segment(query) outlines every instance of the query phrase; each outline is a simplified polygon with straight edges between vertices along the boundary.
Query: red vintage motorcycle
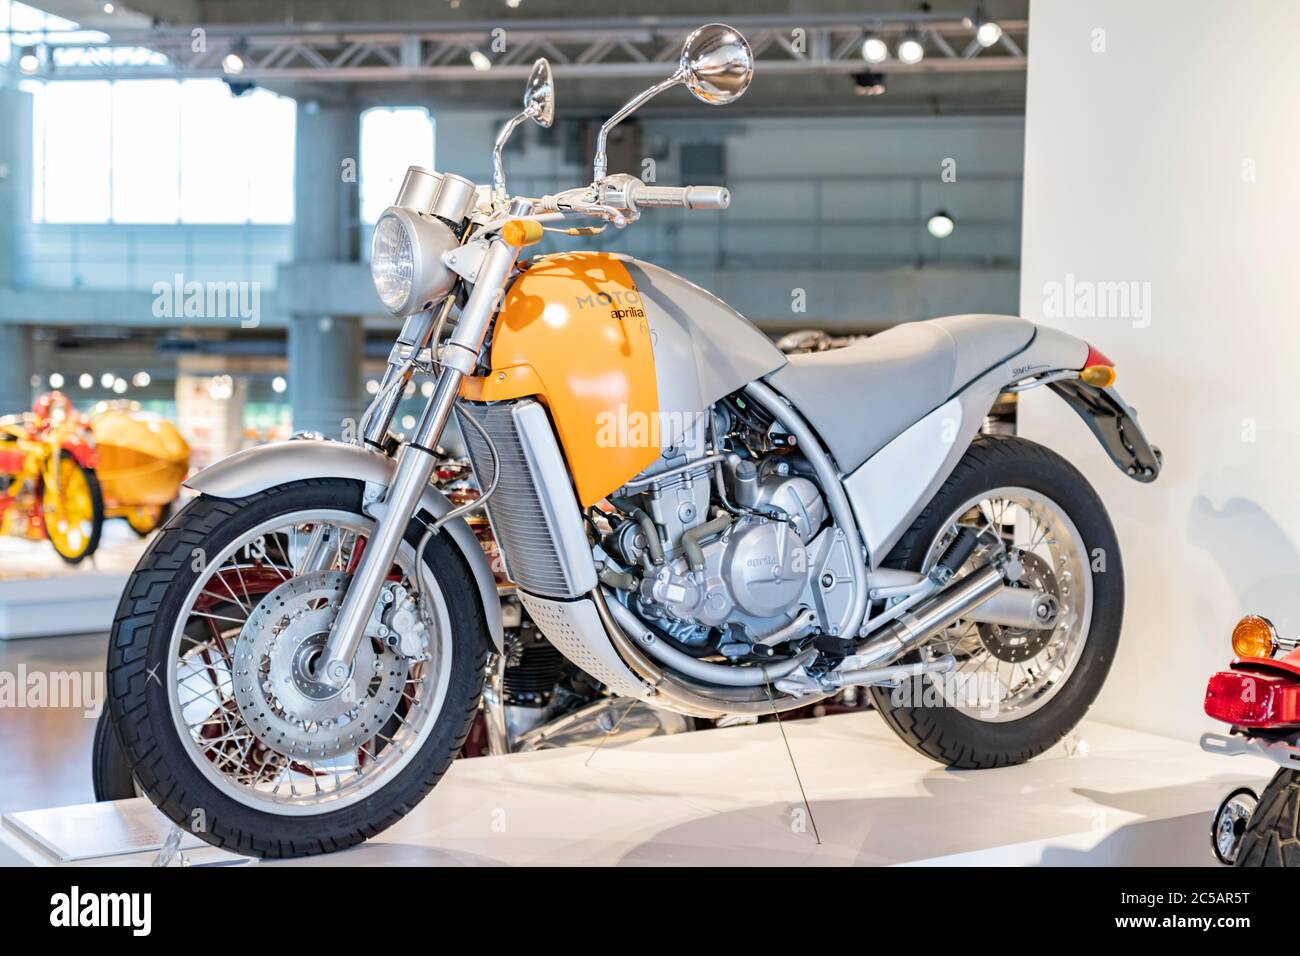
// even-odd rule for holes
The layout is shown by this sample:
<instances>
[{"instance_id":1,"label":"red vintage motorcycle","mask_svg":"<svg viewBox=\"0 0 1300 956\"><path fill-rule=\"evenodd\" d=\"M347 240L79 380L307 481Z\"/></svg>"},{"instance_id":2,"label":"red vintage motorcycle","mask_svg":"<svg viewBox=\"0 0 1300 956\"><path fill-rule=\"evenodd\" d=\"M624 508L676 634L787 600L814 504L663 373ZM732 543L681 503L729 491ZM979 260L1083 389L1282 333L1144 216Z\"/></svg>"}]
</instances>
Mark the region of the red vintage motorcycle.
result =
<instances>
[{"instance_id":1,"label":"red vintage motorcycle","mask_svg":"<svg viewBox=\"0 0 1300 956\"><path fill-rule=\"evenodd\" d=\"M1250 614L1237 624L1231 637L1235 658L1228 669L1212 674L1205 692L1206 714L1231 725L1230 734L1205 733L1201 739L1202 750L1230 755L1251 754L1268 757L1280 766L1261 796L1245 786L1234 790L1224 799L1214 817L1211 834L1214 853L1221 863L1243 867L1300 867L1300 640L1281 638L1268 618Z\"/></svg>"}]
</instances>

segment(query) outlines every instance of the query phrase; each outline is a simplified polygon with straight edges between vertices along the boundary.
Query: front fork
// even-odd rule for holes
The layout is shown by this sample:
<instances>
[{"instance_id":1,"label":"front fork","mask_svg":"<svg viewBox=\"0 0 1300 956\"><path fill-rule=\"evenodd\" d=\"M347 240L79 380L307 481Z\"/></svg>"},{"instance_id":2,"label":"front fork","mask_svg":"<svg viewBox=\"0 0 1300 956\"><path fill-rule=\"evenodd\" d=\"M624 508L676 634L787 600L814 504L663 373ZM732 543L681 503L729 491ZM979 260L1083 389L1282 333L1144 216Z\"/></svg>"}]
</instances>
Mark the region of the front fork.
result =
<instances>
[{"instance_id":1,"label":"front fork","mask_svg":"<svg viewBox=\"0 0 1300 956\"><path fill-rule=\"evenodd\" d=\"M463 378L473 372L506 282L516 262L519 249L497 237L490 242L476 275L474 286L455 327L439 355L441 369L434 390L419 421L414 439L399 448L393 480L378 507L378 522L356 568L321 655L324 664L316 671L322 682L338 688L347 682L355 655L383 585L434 470L438 442L454 408Z\"/></svg>"}]
</instances>

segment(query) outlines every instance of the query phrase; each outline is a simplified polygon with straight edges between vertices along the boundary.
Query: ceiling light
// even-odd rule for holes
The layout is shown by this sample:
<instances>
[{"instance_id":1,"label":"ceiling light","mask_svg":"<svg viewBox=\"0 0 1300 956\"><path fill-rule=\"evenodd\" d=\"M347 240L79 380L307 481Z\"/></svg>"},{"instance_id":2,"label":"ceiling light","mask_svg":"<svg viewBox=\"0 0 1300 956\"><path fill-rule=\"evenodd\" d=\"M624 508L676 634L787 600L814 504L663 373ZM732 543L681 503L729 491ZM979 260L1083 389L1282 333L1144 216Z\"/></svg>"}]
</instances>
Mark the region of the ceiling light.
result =
<instances>
[{"instance_id":1,"label":"ceiling light","mask_svg":"<svg viewBox=\"0 0 1300 956\"><path fill-rule=\"evenodd\" d=\"M480 50L476 49L471 51L469 56L471 64L476 71L483 72L489 71L492 67L492 63L489 57Z\"/></svg>"},{"instance_id":2,"label":"ceiling light","mask_svg":"<svg viewBox=\"0 0 1300 956\"><path fill-rule=\"evenodd\" d=\"M34 47L23 47L20 51L18 60L19 70L26 75L32 75L38 72L40 68L40 60Z\"/></svg>"},{"instance_id":3,"label":"ceiling light","mask_svg":"<svg viewBox=\"0 0 1300 956\"><path fill-rule=\"evenodd\" d=\"M115 9L114 3L109 2L105 2L102 7L104 14L110 14L114 13Z\"/></svg>"},{"instance_id":4,"label":"ceiling light","mask_svg":"<svg viewBox=\"0 0 1300 956\"><path fill-rule=\"evenodd\" d=\"M365 387L368 394L373 395L377 394L379 387L379 382L374 379L370 379L365 383Z\"/></svg>"},{"instance_id":5,"label":"ceiling light","mask_svg":"<svg viewBox=\"0 0 1300 956\"><path fill-rule=\"evenodd\" d=\"M88 389L92 387L94 383L94 379L92 375L88 373L82 373L77 380L81 389Z\"/></svg>"},{"instance_id":6,"label":"ceiling light","mask_svg":"<svg viewBox=\"0 0 1300 956\"><path fill-rule=\"evenodd\" d=\"M132 379L132 384L137 387L142 388L149 386L151 382L151 377L149 373L145 371L140 371L135 374Z\"/></svg>"},{"instance_id":7,"label":"ceiling light","mask_svg":"<svg viewBox=\"0 0 1300 956\"><path fill-rule=\"evenodd\" d=\"M863 43L861 54L865 62L876 64L885 61L888 57L888 47L884 40L875 36L868 36Z\"/></svg>"},{"instance_id":8,"label":"ceiling light","mask_svg":"<svg viewBox=\"0 0 1300 956\"><path fill-rule=\"evenodd\" d=\"M273 391L278 394L284 393L287 388L287 383L285 377L276 375L272 380L271 385Z\"/></svg>"},{"instance_id":9,"label":"ceiling light","mask_svg":"<svg viewBox=\"0 0 1300 956\"><path fill-rule=\"evenodd\" d=\"M927 222L927 231L937 239L941 240L951 235L955 227L954 221L950 214L942 209L933 213Z\"/></svg>"},{"instance_id":10,"label":"ceiling light","mask_svg":"<svg viewBox=\"0 0 1300 956\"><path fill-rule=\"evenodd\" d=\"M52 389L59 389L63 387L64 383L64 378L62 374L56 372L49 375L49 384Z\"/></svg>"},{"instance_id":11,"label":"ceiling light","mask_svg":"<svg viewBox=\"0 0 1300 956\"><path fill-rule=\"evenodd\" d=\"M222 60L222 71L228 75L237 75L243 72L246 66L245 59L247 48L246 42L241 39L234 42Z\"/></svg>"},{"instance_id":12,"label":"ceiling light","mask_svg":"<svg viewBox=\"0 0 1300 956\"><path fill-rule=\"evenodd\" d=\"M990 20L981 22L976 32L976 38L981 47L987 48L992 46L1000 40L1003 34L1003 30L997 22Z\"/></svg>"},{"instance_id":13,"label":"ceiling light","mask_svg":"<svg viewBox=\"0 0 1300 956\"><path fill-rule=\"evenodd\" d=\"M113 387L115 380L115 375L110 372L105 372L101 377L100 381L103 388L110 389Z\"/></svg>"},{"instance_id":14,"label":"ceiling light","mask_svg":"<svg viewBox=\"0 0 1300 956\"><path fill-rule=\"evenodd\" d=\"M117 394L124 394L128 388L128 384L125 379L119 377L115 379L112 385L112 391Z\"/></svg>"},{"instance_id":15,"label":"ceiling light","mask_svg":"<svg viewBox=\"0 0 1300 956\"><path fill-rule=\"evenodd\" d=\"M906 65L913 65L920 62L926 53L919 38L915 36L907 36L899 44L897 50L897 58Z\"/></svg>"}]
</instances>

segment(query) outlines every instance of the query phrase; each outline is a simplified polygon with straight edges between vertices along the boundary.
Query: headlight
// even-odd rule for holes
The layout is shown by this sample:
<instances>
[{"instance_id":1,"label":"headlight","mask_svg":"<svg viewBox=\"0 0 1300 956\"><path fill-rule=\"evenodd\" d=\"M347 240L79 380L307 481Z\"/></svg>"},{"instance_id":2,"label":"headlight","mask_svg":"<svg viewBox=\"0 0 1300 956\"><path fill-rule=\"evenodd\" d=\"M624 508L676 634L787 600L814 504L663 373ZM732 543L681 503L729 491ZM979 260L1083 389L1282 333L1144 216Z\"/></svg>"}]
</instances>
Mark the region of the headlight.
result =
<instances>
[{"instance_id":1,"label":"headlight","mask_svg":"<svg viewBox=\"0 0 1300 956\"><path fill-rule=\"evenodd\" d=\"M414 276L414 253L408 234L396 216L387 214L382 216L376 226L372 242L371 257L372 277L377 294L385 307L395 313L400 312L410 298Z\"/></svg>"},{"instance_id":2,"label":"headlight","mask_svg":"<svg viewBox=\"0 0 1300 956\"><path fill-rule=\"evenodd\" d=\"M457 277L443 264L442 255L459 244L452 230L437 218L390 206L380 217L372 237L371 266L373 283L383 306L396 316L403 316L429 308L450 292Z\"/></svg>"}]
</instances>

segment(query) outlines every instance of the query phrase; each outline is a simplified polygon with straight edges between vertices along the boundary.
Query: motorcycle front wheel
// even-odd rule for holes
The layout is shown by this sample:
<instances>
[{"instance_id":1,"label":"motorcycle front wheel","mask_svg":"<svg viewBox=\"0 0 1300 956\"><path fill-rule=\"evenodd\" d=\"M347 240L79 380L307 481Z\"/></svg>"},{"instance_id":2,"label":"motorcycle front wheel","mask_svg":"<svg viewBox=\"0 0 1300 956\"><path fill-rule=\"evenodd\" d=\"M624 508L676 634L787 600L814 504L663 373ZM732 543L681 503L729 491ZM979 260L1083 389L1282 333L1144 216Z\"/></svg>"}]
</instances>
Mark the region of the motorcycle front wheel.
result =
<instances>
[{"instance_id":1,"label":"motorcycle front wheel","mask_svg":"<svg viewBox=\"0 0 1300 956\"><path fill-rule=\"evenodd\" d=\"M1078 724L1099 693L1115 656L1123 613L1124 579L1117 539L1102 502L1085 479L1070 463L1046 448L1019 437L981 436L973 443L950 476L888 557L887 566L928 572L962 526L998 535L1008 553L1019 555L1023 573L1018 584L1050 592L1056 600L1059 612L1052 628L1025 629L961 620L908 659L923 660L951 655L956 661L952 673L919 678L895 688L872 687L872 699L888 725L911 747L934 760L959 769L993 768L1026 762L1061 740ZM985 558L976 553L963 573Z\"/></svg>"},{"instance_id":2,"label":"motorcycle front wheel","mask_svg":"<svg viewBox=\"0 0 1300 956\"><path fill-rule=\"evenodd\" d=\"M241 499L196 498L166 525L150 545L126 586L114 623L108 661L109 707L134 780L167 817L213 845L260 857L296 857L343 849L371 837L402 818L436 784L462 746L482 693L488 628L469 569L447 534L429 535L420 561L416 558L425 530L414 520L385 583L385 603L410 601L424 627L406 629L418 637L364 638L342 689L317 682L314 669L337 609L375 523L362 511L362 484L337 478L294 481Z\"/></svg>"}]
</instances>

